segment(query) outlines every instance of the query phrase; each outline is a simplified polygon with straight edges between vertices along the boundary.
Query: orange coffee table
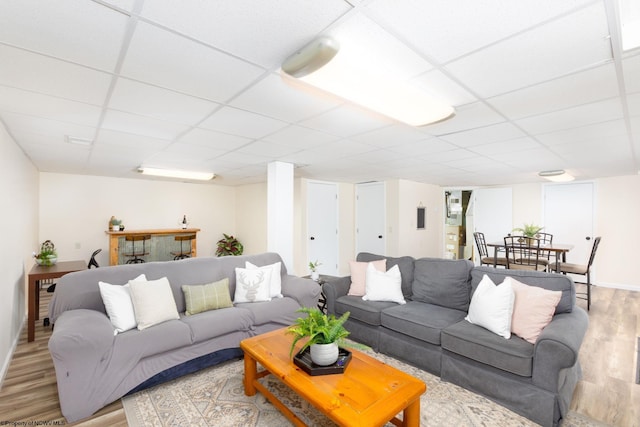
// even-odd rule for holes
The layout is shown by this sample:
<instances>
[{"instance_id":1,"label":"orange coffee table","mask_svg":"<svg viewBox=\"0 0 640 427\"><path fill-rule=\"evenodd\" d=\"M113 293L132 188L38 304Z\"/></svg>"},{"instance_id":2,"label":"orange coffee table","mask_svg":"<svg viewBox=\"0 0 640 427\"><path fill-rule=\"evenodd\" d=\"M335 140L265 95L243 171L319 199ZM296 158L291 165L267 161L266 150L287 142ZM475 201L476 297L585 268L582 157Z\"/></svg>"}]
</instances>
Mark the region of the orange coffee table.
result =
<instances>
[{"instance_id":1,"label":"orange coffee table","mask_svg":"<svg viewBox=\"0 0 640 427\"><path fill-rule=\"evenodd\" d=\"M257 379L272 374L300 396L340 426L381 426L390 421L397 426L420 426L420 397L426 390L426 386L422 381L381 362L361 352L351 349L352 358L343 374L311 376L295 365L289 356L289 351L293 336L286 334L284 328L243 340L240 345L244 353L244 386L246 395L253 396L258 390L296 426L306 425ZM397 414L403 410L403 420L396 418ZM257 367L258 362L265 369L258 372Z\"/></svg>"}]
</instances>

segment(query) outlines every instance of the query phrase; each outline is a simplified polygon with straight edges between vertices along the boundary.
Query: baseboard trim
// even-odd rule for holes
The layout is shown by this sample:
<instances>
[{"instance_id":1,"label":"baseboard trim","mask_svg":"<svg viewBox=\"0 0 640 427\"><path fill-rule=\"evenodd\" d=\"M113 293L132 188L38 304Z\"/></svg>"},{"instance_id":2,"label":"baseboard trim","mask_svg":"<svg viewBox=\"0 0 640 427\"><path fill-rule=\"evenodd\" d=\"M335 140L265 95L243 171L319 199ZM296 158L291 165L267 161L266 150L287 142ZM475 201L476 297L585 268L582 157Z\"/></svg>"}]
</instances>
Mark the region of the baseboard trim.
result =
<instances>
[{"instance_id":1,"label":"baseboard trim","mask_svg":"<svg viewBox=\"0 0 640 427\"><path fill-rule=\"evenodd\" d=\"M624 290L635 291L639 291L640 293L640 285L620 284L620 283L598 282L599 283L594 283L593 286L611 288Z\"/></svg>"},{"instance_id":2,"label":"baseboard trim","mask_svg":"<svg viewBox=\"0 0 640 427\"><path fill-rule=\"evenodd\" d=\"M7 356L0 371L0 389L2 389L7 372L16 350L22 331L26 324L27 318L25 315L22 320L21 324L18 330L18 332L14 338L12 345L9 351L6 356Z\"/></svg>"}]
</instances>

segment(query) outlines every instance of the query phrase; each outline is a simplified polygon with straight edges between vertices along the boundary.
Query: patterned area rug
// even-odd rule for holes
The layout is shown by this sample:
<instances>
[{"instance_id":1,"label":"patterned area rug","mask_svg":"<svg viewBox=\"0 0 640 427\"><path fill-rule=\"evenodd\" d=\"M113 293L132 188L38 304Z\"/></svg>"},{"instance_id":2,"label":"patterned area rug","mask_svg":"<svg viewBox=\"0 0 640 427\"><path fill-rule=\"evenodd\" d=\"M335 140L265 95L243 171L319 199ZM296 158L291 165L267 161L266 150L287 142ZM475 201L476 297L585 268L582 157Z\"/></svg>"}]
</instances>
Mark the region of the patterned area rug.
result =
<instances>
[{"instance_id":1,"label":"patterned area rug","mask_svg":"<svg viewBox=\"0 0 640 427\"><path fill-rule=\"evenodd\" d=\"M239 360L227 362L137 393L122 399L129 425L133 427L152 426L242 426L279 427L291 424L264 396L259 393L251 397L245 396L242 382L244 363ZM427 392L421 397L421 426L535 426L538 425L483 397L452 384L441 381L438 377L385 355L369 352L373 356L386 363L423 380L427 386ZM267 376L261 380L276 396L309 426L330 426L334 424L272 376ZM562 425L580 427L603 425L572 411Z\"/></svg>"}]
</instances>

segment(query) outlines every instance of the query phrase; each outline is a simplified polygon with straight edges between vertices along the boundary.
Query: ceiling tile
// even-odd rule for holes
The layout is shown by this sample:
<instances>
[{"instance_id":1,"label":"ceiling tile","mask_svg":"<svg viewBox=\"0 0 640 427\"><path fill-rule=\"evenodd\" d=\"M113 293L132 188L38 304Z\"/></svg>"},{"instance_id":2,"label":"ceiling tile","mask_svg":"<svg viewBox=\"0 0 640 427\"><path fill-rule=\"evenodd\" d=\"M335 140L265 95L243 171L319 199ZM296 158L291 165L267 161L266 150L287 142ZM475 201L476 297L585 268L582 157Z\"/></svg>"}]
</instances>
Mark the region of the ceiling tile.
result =
<instances>
[{"instance_id":1,"label":"ceiling tile","mask_svg":"<svg viewBox=\"0 0 640 427\"><path fill-rule=\"evenodd\" d=\"M196 159L200 162L219 157L227 152L228 150L217 148L212 146L188 144L188 143L177 142L170 145L163 151L163 154L173 155L179 157L190 159Z\"/></svg>"},{"instance_id":2,"label":"ceiling tile","mask_svg":"<svg viewBox=\"0 0 640 427\"><path fill-rule=\"evenodd\" d=\"M510 119L516 119L549 112L613 97L619 94L614 64L610 63L605 65L519 90L488 99L488 102Z\"/></svg>"},{"instance_id":3,"label":"ceiling tile","mask_svg":"<svg viewBox=\"0 0 640 427\"><path fill-rule=\"evenodd\" d=\"M381 21L385 23L425 54L435 58L440 62L445 62L496 42L506 37L584 4L588 4L589 0L575 1L554 1L542 2L535 0L508 2L497 0L490 0L479 2L475 0L465 0L457 1L454 6L447 2L422 1L418 0L399 2L395 0L378 0L367 5L367 11Z\"/></svg>"},{"instance_id":4,"label":"ceiling tile","mask_svg":"<svg viewBox=\"0 0 640 427\"><path fill-rule=\"evenodd\" d=\"M278 159L283 156L289 155L298 152L303 148L290 145L286 145L261 141L256 141L237 150L238 153L255 155L259 156L268 157L272 160Z\"/></svg>"},{"instance_id":5,"label":"ceiling tile","mask_svg":"<svg viewBox=\"0 0 640 427\"><path fill-rule=\"evenodd\" d=\"M411 82L421 87L430 94L454 107L474 102L478 100L476 96L472 94L449 77L439 70L433 70L418 76Z\"/></svg>"},{"instance_id":6,"label":"ceiling tile","mask_svg":"<svg viewBox=\"0 0 640 427\"><path fill-rule=\"evenodd\" d=\"M2 13L0 13L0 41L74 62L104 70L113 71L115 67L125 33L128 17L109 8L92 1L72 2L61 0L7 0L2 2Z\"/></svg>"},{"instance_id":7,"label":"ceiling tile","mask_svg":"<svg viewBox=\"0 0 640 427\"><path fill-rule=\"evenodd\" d=\"M40 135L50 140L48 141L61 143L65 142L65 136L67 135L82 139L92 140L96 132L96 128L89 126L84 126L71 123L31 116L17 113L3 112L2 118L7 127L12 133L19 132L27 132Z\"/></svg>"},{"instance_id":8,"label":"ceiling tile","mask_svg":"<svg viewBox=\"0 0 640 427\"><path fill-rule=\"evenodd\" d=\"M135 150L148 155L156 151L163 150L171 143L167 140L140 135L103 129L100 132L94 144L94 148L96 151L109 151L113 153L117 153L123 151Z\"/></svg>"},{"instance_id":9,"label":"ceiling tile","mask_svg":"<svg viewBox=\"0 0 640 427\"><path fill-rule=\"evenodd\" d=\"M431 125L425 126L421 128L424 132L437 136L490 125L506 121L504 117L482 102L477 102L456 108L455 116L442 122Z\"/></svg>"},{"instance_id":10,"label":"ceiling tile","mask_svg":"<svg viewBox=\"0 0 640 427\"><path fill-rule=\"evenodd\" d=\"M510 140L474 146L469 148L469 150L485 156L494 155L494 154L515 152L528 150L540 147L540 143L529 137L523 137Z\"/></svg>"},{"instance_id":11,"label":"ceiling tile","mask_svg":"<svg viewBox=\"0 0 640 427\"><path fill-rule=\"evenodd\" d=\"M591 139L603 141L607 141L610 137L627 136L627 130L624 120L614 120L593 124L567 129L536 135L536 139L546 146L554 146L558 145L578 142Z\"/></svg>"},{"instance_id":12,"label":"ceiling tile","mask_svg":"<svg viewBox=\"0 0 640 427\"><path fill-rule=\"evenodd\" d=\"M637 77L640 76L640 55L637 55L623 59L623 69L626 89L627 93L633 93L640 92L640 78Z\"/></svg>"},{"instance_id":13,"label":"ceiling tile","mask_svg":"<svg viewBox=\"0 0 640 427\"><path fill-rule=\"evenodd\" d=\"M512 139L525 136L525 133L512 124L507 122L455 133L450 133L439 138L452 143L460 147L467 147Z\"/></svg>"},{"instance_id":14,"label":"ceiling tile","mask_svg":"<svg viewBox=\"0 0 640 427\"><path fill-rule=\"evenodd\" d=\"M142 16L228 52L268 68L277 65L352 8L342 0L327 0L320 2L309 0L272 0L267 2L260 0L236 0L229 2L206 2L195 0L184 0L180 2L180 13L176 13L175 4L171 1L154 0L145 2L142 12Z\"/></svg>"},{"instance_id":15,"label":"ceiling tile","mask_svg":"<svg viewBox=\"0 0 640 427\"><path fill-rule=\"evenodd\" d=\"M343 103L343 101L319 91L311 91L308 87L302 86L278 74L270 74L230 102L230 106L250 111L287 122L292 123L312 117L329 110Z\"/></svg>"},{"instance_id":16,"label":"ceiling tile","mask_svg":"<svg viewBox=\"0 0 640 427\"><path fill-rule=\"evenodd\" d=\"M458 147L439 138L429 138L421 141L404 144L388 148L390 150L399 152L405 155L407 158L412 157L419 157L439 152L457 149Z\"/></svg>"},{"instance_id":17,"label":"ceiling tile","mask_svg":"<svg viewBox=\"0 0 640 427\"><path fill-rule=\"evenodd\" d=\"M276 132L264 138L263 140L301 149L316 147L322 144L339 139L334 135L332 135L304 127L295 125L291 125Z\"/></svg>"},{"instance_id":18,"label":"ceiling tile","mask_svg":"<svg viewBox=\"0 0 640 427\"><path fill-rule=\"evenodd\" d=\"M82 102L98 105L104 105L111 79L111 75L41 55L14 48L0 44L0 58L2 58L2 65L0 69L0 85L10 86Z\"/></svg>"},{"instance_id":19,"label":"ceiling tile","mask_svg":"<svg viewBox=\"0 0 640 427\"><path fill-rule=\"evenodd\" d=\"M350 104L345 104L334 109L311 118L300 122L300 124L318 130L344 137L348 137L377 129L395 123L392 119L389 119L379 115Z\"/></svg>"},{"instance_id":20,"label":"ceiling tile","mask_svg":"<svg viewBox=\"0 0 640 427\"><path fill-rule=\"evenodd\" d=\"M87 104L55 97L2 86L0 86L0 110L29 115L65 122L88 126L96 126L101 113L101 109L95 106Z\"/></svg>"},{"instance_id":21,"label":"ceiling tile","mask_svg":"<svg viewBox=\"0 0 640 427\"><path fill-rule=\"evenodd\" d=\"M145 81L164 87L219 102L226 101L246 86L246 85L265 71L248 63L200 44L194 43L183 37L144 23L138 23L122 67L122 75L133 79Z\"/></svg>"},{"instance_id":22,"label":"ceiling tile","mask_svg":"<svg viewBox=\"0 0 640 427\"><path fill-rule=\"evenodd\" d=\"M108 109L103 121L103 127L106 129L146 136L154 138L172 140L177 137L180 133L185 132L189 126L172 123L138 115Z\"/></svg>"},{"instance_id":23,"label":"ceiling tile","mask_svg":"<svg viewBox=\"0 0 640 427\"><path fill-rule=\"evenodd\" d=\"M522 119L516 121L516 124L524 129L531 134L541 134L566 129L588 125L594 123L609 121L622 118L622 106L619 98L610 99L563 110Z\"/></svg>"},{"instance_id":24,"label":"ceiling tile","mask_svg":"<svg viewBox=\"0 0 640 427\"><path fill-rule=\"evenodd\" d=\"M198 126L203 128L227 133L249 138L260 138L274 132L287 126L288 123L250 112L230 107L223 107L217 111Z\"/></svg>"},{"instance_id":25,"label":"ceiling tile","mask_svg":"<svg viewBox=\"0 0 640 427\"><path fill-rule=\"evenodd\" d=\"M361 142L381 148L388 148L413 142L429 139L430 137L417 128L402 124L394 124L396 125L389 126L354 136L352 139Z\"/></svg>"},{"instance_id":26,"label":"ceiling tile","mask_svg":"<svg viewBox=\"0 0 640 427\"><path fill-rule=\"evenodd\" d=\"M453 75L462 80L475 92L486 97L501 94L583 69L611 59L611 46L609 40L606 14L602 3L598 2L580 11L518 35L451 63L445 66Z\"/></svg>"},{"instance_id":27,"label":"ceiling tile","mask_svg":"<svg viewBox=\"0 0 640 427\"><path fill-rule=\"evenodd\" d=\"M109 102L109 108L122 111L146 116L165 121L190 125L195 125L201 121L216 108L219 104L183 94L126 79L120 78L117 82Z\"/></svg>"},{"instance_id":28,"label":"ceiling tile","mask_svg":"<svg viewBox=\"0 0 640 427\"><path fill-rule=\"evenodd\" d=\"M194 128L179 138L179 142L194 145L205 146L221 150L229 151L237 149L250 143L251 139L229 134L202 129Z\"/></svg>"},{"instance_id":29,"label":"ceiling tile","mask_svg":"<svg viewBox=\"0 0 640 427\"><path fill-rule=\"evenodd\" d=\"M629 95L627 97L627 101L629 110L629 114L632 116L640 116L640 93L635 93L637 94Z\"/></svg>"}]
</instances>

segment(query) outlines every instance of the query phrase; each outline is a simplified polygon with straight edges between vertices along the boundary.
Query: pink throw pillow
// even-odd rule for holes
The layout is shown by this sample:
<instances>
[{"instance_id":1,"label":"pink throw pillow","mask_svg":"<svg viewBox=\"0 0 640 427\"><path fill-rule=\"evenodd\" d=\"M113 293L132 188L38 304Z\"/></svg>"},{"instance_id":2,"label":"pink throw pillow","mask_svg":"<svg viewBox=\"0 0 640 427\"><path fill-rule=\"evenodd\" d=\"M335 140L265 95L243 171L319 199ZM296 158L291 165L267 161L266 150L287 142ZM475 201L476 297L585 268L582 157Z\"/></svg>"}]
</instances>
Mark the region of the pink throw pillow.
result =
<instances>
[{"instance_id":1,"label":"pink throw pillow","mask_svg":"<svg viewBox=\"0 0 640 427\"><path fill-rule=\"evenodd\" d=\"M512 319L511 330L512 332L529 342L535 344L542 330L549 324L553 317L556 307L561 299L562 291L551 291L540 287L527 285L520 282L509 276L506 280L510 279L515 296Z\"/></svg>"},{"instance_id":2,"label":"pink throw pillow","mask_svg":"<svg viewBox=\"0 0 640 427\"><path fill-rule=\"evenodd\" d=\"M369 262L364 262L350 261L350 268L351 280L352 282L348 294L354 296L364 296L366 291L366 270ZM381 260L373 261L371 263L375 269L381 272L386 272L386 258Z\"/></svg>"}]
</instances>

